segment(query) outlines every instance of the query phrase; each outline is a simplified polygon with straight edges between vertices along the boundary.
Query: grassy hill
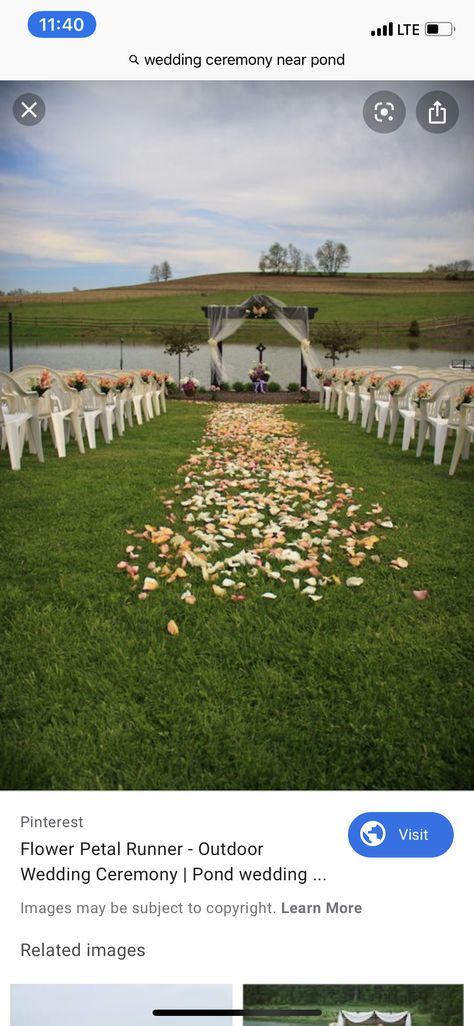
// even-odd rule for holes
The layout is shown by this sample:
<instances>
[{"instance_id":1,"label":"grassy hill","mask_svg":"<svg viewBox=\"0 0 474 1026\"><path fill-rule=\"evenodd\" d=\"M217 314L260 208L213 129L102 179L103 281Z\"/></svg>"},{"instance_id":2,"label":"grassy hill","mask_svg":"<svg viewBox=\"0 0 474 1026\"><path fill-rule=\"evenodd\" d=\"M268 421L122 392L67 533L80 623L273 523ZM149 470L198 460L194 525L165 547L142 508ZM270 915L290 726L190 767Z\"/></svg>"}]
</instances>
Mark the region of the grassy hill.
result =
<instances>
[{"instance_id":1,"label":"grassy hill","mask_svg":"<svg viewBox=\"0 0 474 1026\"><path fill-rule=\"evenodd\" d=\"M15 326L15 345L112 341L123 335L126 342L155 342L157 327L180 323L194 323L201 327L204 341L207 333L205 316L200 308L209 304L234 304L257 292L273 295L290 305L298 304L319 307L315 323L337 320L356 323L366 328L368 342L379 345L406 342L408 325L415 318L424 330L441 342L457 340L465 350L471 348L469 340L474 322L474 280L449 281L420 274L378 275L343 275L332 277L317 275L264 275L254 272L198 276L160 283L146 283L121 287L62 293L48 293L23 297L5 297L0 300L0 345L7 345L7 312L13 311ZM257 330L264 343L271 337L273 345L287 341L287 335L274 323L248 322L233 340L241 342L252 340Z\"/></svg>"}]
</instances>

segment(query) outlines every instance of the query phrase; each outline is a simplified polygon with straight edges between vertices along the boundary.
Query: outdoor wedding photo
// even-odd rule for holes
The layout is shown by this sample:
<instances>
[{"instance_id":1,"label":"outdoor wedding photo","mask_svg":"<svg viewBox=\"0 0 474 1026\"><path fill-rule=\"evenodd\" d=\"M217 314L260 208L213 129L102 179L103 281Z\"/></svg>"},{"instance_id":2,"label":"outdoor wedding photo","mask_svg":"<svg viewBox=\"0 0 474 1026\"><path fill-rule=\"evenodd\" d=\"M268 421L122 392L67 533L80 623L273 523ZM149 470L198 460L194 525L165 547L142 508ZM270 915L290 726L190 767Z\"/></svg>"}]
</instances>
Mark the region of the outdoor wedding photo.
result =
<instances>
[{"instance_id":1,"label":"outdoor wedding photo","mask_svg":"<svg viewBox=\"0 0 474 1026\"><path fill-rule=\"evenodd\" d=\"M472 786L472 504L474 469L474 200L472 187L474 90L470 83L401 82L224 81L74 82L1 83L0 425L2 652L0 787L11 790L463 790ZM418 994L322 994L322 1022L436 1026L439 988ZM406 115L394 120L389 110L399 100ZM462 1026L457 1011L448 1026Z\"/></svg>"},{"instance_id":2,"label":"outdoor wedding photo","mask_svg":"<svg viewBox=\"0 0 474 1026\"><path fill-rule=\"evenodd\" d=\"M262 1021L273 1026L338 1026L436 1026L463 1026L463 987L459 985L358 985L292 985L261 986L251 985L243 987L245 1008L252 1008L255 1014L249 1012L245 1018L245 1026L255 1026ZM272 1009L276 1010L272 1024Z\"/></svg>"}]
</instances>

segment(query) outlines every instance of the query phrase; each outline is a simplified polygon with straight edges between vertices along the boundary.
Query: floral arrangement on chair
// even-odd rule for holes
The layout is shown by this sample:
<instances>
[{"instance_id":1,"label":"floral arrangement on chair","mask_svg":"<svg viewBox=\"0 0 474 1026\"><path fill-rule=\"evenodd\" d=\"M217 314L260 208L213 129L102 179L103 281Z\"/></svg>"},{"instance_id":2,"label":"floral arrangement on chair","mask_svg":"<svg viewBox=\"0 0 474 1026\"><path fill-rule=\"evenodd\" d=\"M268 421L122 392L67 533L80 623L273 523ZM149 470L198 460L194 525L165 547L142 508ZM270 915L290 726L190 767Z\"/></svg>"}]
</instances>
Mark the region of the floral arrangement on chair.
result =
<instances>
[{"instance_id":1,"label":"floral arrangement on chair","mask_svg":"<svg viewBox=\"0 0 474 1026\"><path fill-rule=\"evenodd\" d=\"M114 388L116 383L111 378L105 377L99 377L99 385L101 393L106 395Z\"/></svg>"},{"instance_id":2,"label":"floral arrangement on chair","mask_svg":"<svg viewBox=\"0 0 474 1026\"><path fill-rule=\"evenodd\" d=\"M141 369L140 374L141 378L144 383L149 383L155 379L155 372L150 369Z\"/></svg>"},{"instance_id":3,"label":"floral arrangement on chair","mask_svg":"<svg viewBox=\"0 0 474 1026\"><path fill-rule=\"evenodd\" d=\"M254 386L254 391L264 393L266 390L266 384L270 379L271 375L266 364L260 363L249 369L249 376L250 380Z\"/></svg>"},{"instance_id":4,"label":"floral arrangement on chair","mask_svg":"<svg viewBox=\"0 0 474 1026\"><path fill-rule=\"evenodd\" d=\"M400 378L390 379L387 383L387 387L390 394L392 396L398 395L401 391L405 383L404 379Z\"/></svg>"},{"instance_id":5,"label":"floral arrangement on chair","mask_svg":"<svg viewBox=\"0 0 474 1026\"><path fill-rule=\"evenodd\" d=\"M413 403L419 407L421 400L428 400L432 399L433 394L431 386L429 382L421 382L417 387L412 397Z\"/></svg>"},{"instance_id":6,"label":"floral arrangement on chair","mask_svg":"<svg viewBox=\"0 0 474 1026\"><path fill-rule=\"evenodd\" d=\"M348 372L349 376L349 380L353 385L358 384L362 380L366 373L364 370L352 369Z\"/></svg>"},{"instance_id":7,"label":"floral arrangement on chair","mask_svg":"<svg viewBox=\"0 0 474 1026\"><path fill-rule=\"evenodd\" d=\"M317 368L312 368L312 373L314 377L318 380L321 380L323 377L325 372L324 372L323 368L319 367Z\"/></svg>"},{"instance_id":8,"label":"floral arrangement on chair","mask_svg":"<svg viewBox=\"0 0 474 1026\"><path fill-rule=\"evenodd\" d=\"M456 409L460 409L463 404L469 404L474 402L474 384L469 384L471 385L466 386L461 394L456 397Z\"/></svg>"},{"instance_id":9,"label":"floral arrangement on chair","mask_svg":"<svg viewBox=\"0 0 474 1026\"><path fill-rule=\"evenodd\" d=\"M384 377L382 374L374 373L370 375L368 384L370 388L377 389Z\"/></svg>"},{"instance_id":10,"label":"floral arrangement on chair","mask_svg":"<svg viewBox=\"0 0 474 1026\"><path fill-rule=\"evenodd\" d=\"M200 383L199 380L190 375L188 375L180 380L181 390L188 396L194 396L198 387Z\"/></svg>"},{"instance_id":11,"label":"floral arrangement on chair","mask_svg":"<svg viewBox=\"0 0 474 1026\"><path fill-rule=\"evenodd\" d=\"M126 374L120 374L115 383L115 388L118 392L122 392L133 385L133 378Z\"/></svg>"},{"instance_id":12,"label":"floral arrangement on chair","mask_svg":"<svg viewBox=\"0 0 474 1026\"><path fill-rule=\"evenodd\" d=\"M87 387L88 383L88 378L84 371L78 371L73 374L67 377L66 380L69 387L74 389L79 392L83 390Z\"/></svg>"},{"instance_id":13,"label":"floral arrangement on chair","mask_svg":"<svg viewBox=\"0 0 474 1026\"><path fill-rule=\"evenodd\" d=\"M44 368L39 377L30 379L28 384L30 391L35 391L40 397L52 386L52 377L50 371Z\"/></svg>"}]
</instances>

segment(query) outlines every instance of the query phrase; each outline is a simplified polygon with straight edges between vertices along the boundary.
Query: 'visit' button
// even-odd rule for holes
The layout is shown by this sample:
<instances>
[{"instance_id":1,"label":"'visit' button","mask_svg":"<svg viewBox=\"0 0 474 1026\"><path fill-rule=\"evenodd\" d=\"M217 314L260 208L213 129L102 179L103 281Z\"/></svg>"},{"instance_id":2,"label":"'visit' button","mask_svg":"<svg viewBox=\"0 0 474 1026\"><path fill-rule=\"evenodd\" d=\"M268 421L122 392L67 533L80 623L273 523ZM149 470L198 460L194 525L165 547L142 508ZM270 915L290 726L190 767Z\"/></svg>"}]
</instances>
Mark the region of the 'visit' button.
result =
<instances>
[{"instance_id":1,"label":"'visit' button","mask_svg":"<svg viewBox=\"0 0 474 1026\"><path fill-rule=\"evenodd\" d=\"M351 846L359 854L368 857L421 857L427 858L436 857L446 852L451 846L454 836L453 827L447 818L440 814L429 812L368 812L357 816L350 825L348 835Z\"/></svg>"}]
</instances>

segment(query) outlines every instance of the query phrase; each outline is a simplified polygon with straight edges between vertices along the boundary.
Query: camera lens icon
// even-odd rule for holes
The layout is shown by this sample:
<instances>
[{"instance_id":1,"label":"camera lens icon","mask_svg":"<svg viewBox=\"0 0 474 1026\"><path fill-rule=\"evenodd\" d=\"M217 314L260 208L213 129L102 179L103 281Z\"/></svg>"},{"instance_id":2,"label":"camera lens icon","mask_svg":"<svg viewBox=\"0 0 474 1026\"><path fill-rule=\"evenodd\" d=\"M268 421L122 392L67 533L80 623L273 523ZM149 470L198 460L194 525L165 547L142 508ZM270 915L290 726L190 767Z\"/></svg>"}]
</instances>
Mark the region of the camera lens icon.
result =
<instances>
[{"instance_id":1,"label":"camera lens icon","mask_svg":"<svg viewBox=\"0 0 474 1026\"><path fill-rule=\"evenodd\" d=\"M366 123L373 131L383 134L391 133L399 128L402 124L406 115L406 109L403 100L396 94L388 90L377 92L368 97L364 104L363 111L363 116Z\"/></svg>"},{"instance_id":2,"label":"camera lens icon","mask_svg":"<svg viewBox=\"0 0 474 1026\"><path fill-rule=\"evenodd\" d=\"M389 101L386 102L382 101L378 101L374 106L374 117L376 121L380 123L387 117L389 121L393 121L394 104Z\"/></svg>"},{"instance_id":3,"label":"camera lens icon","mask_svg":"<svg viewBox=\"0 0 474 1026\"><path fill-rule=\"evenodd\" d=\"M382 823L378 821L367 821L360 827L360 838L364 844L371 847L375 847L383 843L386 837L386 830Z\"/></svg>"}]
</instances>

